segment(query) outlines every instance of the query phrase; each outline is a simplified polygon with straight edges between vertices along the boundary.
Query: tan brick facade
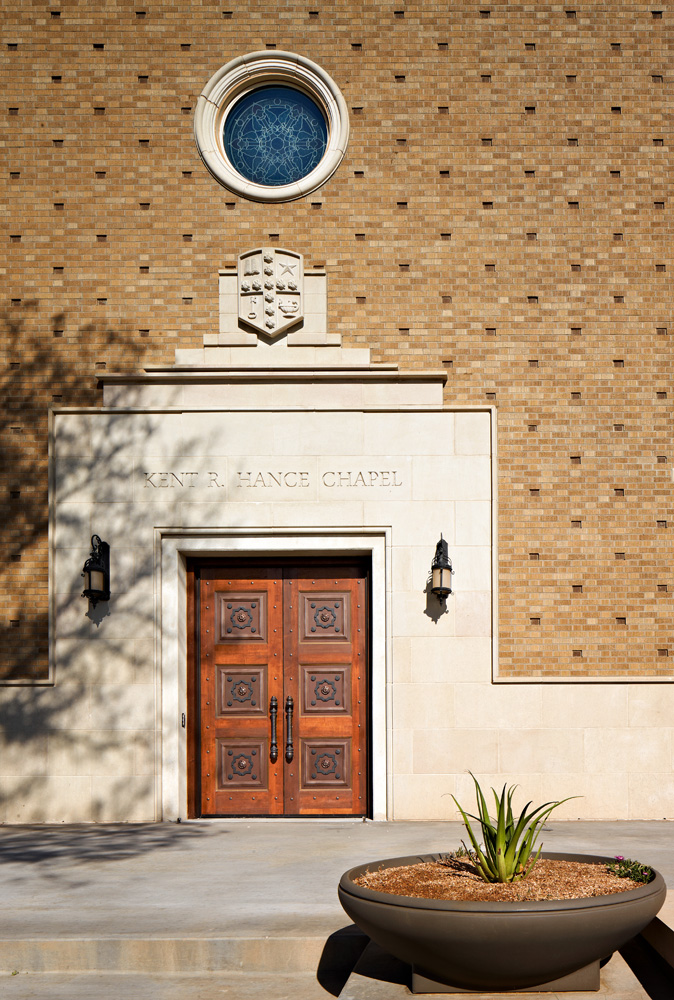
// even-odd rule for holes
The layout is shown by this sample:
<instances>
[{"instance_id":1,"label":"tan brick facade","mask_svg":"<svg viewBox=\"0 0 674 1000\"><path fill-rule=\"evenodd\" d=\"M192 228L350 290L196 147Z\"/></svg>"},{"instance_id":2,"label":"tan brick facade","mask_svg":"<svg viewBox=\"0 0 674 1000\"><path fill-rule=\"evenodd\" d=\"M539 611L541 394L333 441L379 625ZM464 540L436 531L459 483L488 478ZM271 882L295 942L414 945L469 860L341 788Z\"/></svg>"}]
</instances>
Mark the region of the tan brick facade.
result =
<instances>
[{"instance_id":1,"label":"tan brick facade","mask_svg":"<svg viewBox=\"0 0 674 1000\"><path fill-rule=\"evenodd\" d=\"M198 347L218 325L218 270L246 249L275 242L303 252L307 266L326 265L329 285L329 330L342 333L344 346L370 346L374 361L397 361L403 369L449 368L446 403L498 407L500 607L500 677L671 677L674 652L672 459L672 153L672 4L481 3L445 4L215 2L3 2L2 50L4 223L2 468L0 475L2 526L2 676L7 679L44 678L47 667L47 408L100 402L95 373L172 363L175 348ZM198 94L213 71L237 55L273 46L305 55L321 65L339 85L350 109L351 138L342 166L324 188L294 203L268 206L244 201L221 188L201 164L192 135L192 117Z\"/></svg>"}]
</instances>

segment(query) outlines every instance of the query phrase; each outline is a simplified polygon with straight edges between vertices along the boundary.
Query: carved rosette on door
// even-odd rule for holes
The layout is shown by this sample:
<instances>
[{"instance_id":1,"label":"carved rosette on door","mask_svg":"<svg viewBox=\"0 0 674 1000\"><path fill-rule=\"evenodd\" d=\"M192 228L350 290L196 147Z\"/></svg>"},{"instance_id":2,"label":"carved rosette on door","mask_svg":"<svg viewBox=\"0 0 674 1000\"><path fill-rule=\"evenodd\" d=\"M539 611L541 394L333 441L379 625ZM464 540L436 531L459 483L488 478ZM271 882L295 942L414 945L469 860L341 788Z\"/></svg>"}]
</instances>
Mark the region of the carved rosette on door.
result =
<instances>
[{"instance_id":1,"label":"carved rosette on door","mask_svg":"<svg viewBox=\"0 0 674 1000\"><path fill-rule=\"evenodd\" d=\"M285 566L259 568L203 566L199 582L200 658L201 815L367 815L367 776L368 608L367 577L361 565Z\"/></svg>"}]
</instances>

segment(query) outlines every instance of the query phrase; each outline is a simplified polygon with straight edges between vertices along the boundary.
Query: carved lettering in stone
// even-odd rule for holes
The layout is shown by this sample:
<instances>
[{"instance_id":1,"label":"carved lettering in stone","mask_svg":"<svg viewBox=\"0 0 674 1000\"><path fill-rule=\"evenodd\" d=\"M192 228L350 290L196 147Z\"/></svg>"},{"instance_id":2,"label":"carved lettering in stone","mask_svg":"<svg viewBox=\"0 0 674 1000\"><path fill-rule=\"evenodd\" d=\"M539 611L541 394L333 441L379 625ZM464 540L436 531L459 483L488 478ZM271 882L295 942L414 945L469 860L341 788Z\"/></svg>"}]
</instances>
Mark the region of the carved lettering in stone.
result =
<instances>
[{"instance_id":1,"label":"carved lettering in stone","mask_svg":"<svg viewBox=\"0 0 674 1000\"><path fill-rule=\"evenodd\" d=\"M309 472L291 470L274 472L268 471L237 471L237 487L260 488L283 487L294 488L298 487L305 488L310 485Z\"/></svg>"},{"instance_id":2,"label":"carved lettering in stone","mask_svg":"<svg viewBox=\"0 0 674 1000\"><path fill-rule=\"evenodd\" d=\"M398 470L346 470L342 471L328 470L323 473L322 478L323 485L328 488L339 487L351 488L358 487L399 487L403 485L401 474Z\"/></svg>"},{"instance_id":3,"label":"carved lettering in stone","mask_svg":"<svg viewBox=\"0 0 674 1000\"><path fill-rule=\"evenodd\" d=\"M326 488L395 488L403 486L403 476L400 470L390 469L355 469L331 470L322 471L319 482ZM300 469L253 469L236 471L233 485L237 488L264 490L276 488L291 490L309 488L312 484L312 478L309 471ZM227 486L225 473L221 471L159 471L143 471L143 488L152 490L167 489L185 490L200 487L223 489Z\"/></svg>"},{"instance_id":4,"label":"carved lettering in stone","mask_svg":"<svg viewBox=\"0 0 674 1000\"><path fill-rule=\"evenodd\" d=\"M259 248L240 255L238 259L238 286L239 320L270 338L274 338L303 319L303 301L304 285L303 256L290 250L279 248ZM264 302L257 293L262 291L262 282L250 279L257 274L264 274Z\"/></svg>"},{"instance_id":5,"label":"carved lettering in stone","mask_svg":"<svg viewBox=\"0 0 674 1000\"><path fill-rule=\"evenodd\" d=\"M144 488L183 488L187 487L192 488L196 485L194 480L198 476L198 472L144 472Z\"/></svg>"}]
</instances>

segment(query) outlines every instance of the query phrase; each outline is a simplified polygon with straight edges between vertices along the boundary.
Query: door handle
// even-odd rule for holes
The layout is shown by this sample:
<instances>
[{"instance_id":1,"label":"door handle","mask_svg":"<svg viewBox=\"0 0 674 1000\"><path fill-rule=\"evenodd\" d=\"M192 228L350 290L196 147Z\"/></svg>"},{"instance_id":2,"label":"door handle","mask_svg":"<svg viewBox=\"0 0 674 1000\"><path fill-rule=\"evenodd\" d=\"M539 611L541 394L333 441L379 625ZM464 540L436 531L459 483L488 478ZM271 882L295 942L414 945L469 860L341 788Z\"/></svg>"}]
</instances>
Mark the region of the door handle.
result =
<instances>
[{"instance_id":1,"label":"door handle","mask_svg":"<svg viewBox=\"0 0 674 1000\"><path fill-rule=\"evenodd\" d=\"M286 734L285 761L288 763L292 762L294 756L293 737L293 733L292 729L294 705L292 696L287 696L285 704L286 722Z\"/></svg>"},{"instance_id":2,"label":"door handle","mask_svg":"<svg viewBox=\"0 0 674 1000\"><path fill-rule=\"evenodd\" d=\"M270 761L275 764L278 759L277 725L278 702L276 696L272 696L270 700L270 710L271 731L270 754Z\"/></svg>"}]
</instances>

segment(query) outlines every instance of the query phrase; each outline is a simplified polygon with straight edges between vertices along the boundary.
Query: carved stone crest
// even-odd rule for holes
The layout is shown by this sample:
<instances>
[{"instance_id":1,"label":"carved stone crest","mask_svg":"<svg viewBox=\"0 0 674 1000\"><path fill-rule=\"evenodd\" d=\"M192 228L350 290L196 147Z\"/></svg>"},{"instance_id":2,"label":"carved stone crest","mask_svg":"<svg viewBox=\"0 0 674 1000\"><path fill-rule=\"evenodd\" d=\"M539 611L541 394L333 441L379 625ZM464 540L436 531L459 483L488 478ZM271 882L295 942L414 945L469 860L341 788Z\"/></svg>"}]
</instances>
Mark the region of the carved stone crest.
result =
<instances>
[{"instance_id":1,"label":"carved stone crest","mask_svg":"<svg viewBox=\"0 0 674 1000\"><path fill-rule=\"evenodd\" d=\"M249 251L238 256L238 292L239 320L272 339L303 318L303 288L304 276L302 255L286 249L265 247Z\"/></svg>"}]
</instances>

